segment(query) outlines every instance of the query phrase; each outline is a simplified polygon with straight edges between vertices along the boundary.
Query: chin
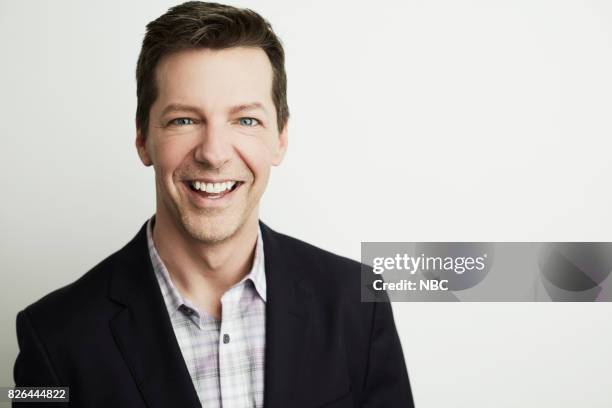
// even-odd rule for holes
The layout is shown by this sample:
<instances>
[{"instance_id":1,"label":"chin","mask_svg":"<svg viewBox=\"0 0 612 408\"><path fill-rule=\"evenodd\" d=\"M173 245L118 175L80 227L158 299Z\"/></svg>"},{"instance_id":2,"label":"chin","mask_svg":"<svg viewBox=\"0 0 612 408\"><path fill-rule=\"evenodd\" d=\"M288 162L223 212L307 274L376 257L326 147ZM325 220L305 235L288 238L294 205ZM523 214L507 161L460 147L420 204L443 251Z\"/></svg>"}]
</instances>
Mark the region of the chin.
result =
<instances>
[{"instance_id":1,"label":"chin","mask_svg":"<svg viewBox=\"0 0 612 408\"><path fill-rule=\"evenodd\" d=\"M239 229L244 223L240 217L233 214L223 215L185 214L181 217L183 226L189 235L194 239L207 244L215 244L226 240L234 236Z\"/></svg>"}]
</instances>

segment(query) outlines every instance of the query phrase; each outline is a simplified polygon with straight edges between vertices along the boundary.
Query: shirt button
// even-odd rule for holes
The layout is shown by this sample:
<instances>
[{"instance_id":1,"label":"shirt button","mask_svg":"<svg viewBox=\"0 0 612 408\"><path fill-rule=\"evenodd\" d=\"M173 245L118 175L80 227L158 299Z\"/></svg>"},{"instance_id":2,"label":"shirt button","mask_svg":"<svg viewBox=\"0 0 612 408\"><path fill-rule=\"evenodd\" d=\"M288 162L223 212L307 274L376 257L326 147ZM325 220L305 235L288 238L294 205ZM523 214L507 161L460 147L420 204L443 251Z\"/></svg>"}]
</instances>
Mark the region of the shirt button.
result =
<instances>
[{"instance_id":1,"label":"shirt button","mask_svg":"<svg viewBox=\"0 0 612 408\"><path fill-rule=\"evenodd\" d=\"M229 334L224 334L223 337L223 342L224 344L228 344L230 342L230 338Z\"/></svg>"}]
</instances>

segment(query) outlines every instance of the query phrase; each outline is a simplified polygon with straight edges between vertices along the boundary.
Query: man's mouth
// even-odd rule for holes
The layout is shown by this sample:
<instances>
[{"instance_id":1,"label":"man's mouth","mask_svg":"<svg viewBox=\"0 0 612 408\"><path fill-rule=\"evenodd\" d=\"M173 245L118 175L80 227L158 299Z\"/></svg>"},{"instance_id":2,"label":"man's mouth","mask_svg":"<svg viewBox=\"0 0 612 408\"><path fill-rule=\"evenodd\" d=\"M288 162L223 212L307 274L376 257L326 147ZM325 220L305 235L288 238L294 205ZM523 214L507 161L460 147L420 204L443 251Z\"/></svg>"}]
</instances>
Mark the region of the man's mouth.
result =
<instances>
[{"instance_id":1,"label":"man's mouth","mask_svg":"<svg viewBox=\"0 0 612 408\"><path fill-rule=\"evenodd\" d=\"M220 198L236 190L244 182L232 180L228 180L217 182L209 182L194 180L186 182L191 190L201 196L208 198L215 199Z\"/></svg>"}]
</instances>

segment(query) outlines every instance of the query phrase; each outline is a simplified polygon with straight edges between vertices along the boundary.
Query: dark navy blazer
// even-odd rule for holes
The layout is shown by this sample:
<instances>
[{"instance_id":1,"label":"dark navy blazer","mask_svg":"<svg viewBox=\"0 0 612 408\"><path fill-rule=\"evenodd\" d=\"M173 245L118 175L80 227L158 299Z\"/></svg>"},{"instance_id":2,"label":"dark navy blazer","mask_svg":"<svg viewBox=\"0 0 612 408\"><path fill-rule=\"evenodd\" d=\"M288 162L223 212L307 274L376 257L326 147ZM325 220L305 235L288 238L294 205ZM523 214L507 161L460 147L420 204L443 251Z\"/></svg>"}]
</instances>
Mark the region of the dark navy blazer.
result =
<instances>
[{"instance_id":1,"label":"dark navy blazer","mask_svg":"<svg viewBox=\"0 0 612 408\"><path fill-rule=\"evenodd\" d=\"M155 408L197 407L201 405L182 356L149 258L145 224L127 245L104 260L76 281L49 294L21 311L17 317L17 334L20 351L14 366L15 386L70 386L70 407ZM265 408L317 407L344 408L354 407L410 408L414 406L407 371L389 303L361 303L360 264L279 233L260 223L264 245L267 288L265 366ZM19 403L16 407L39 406L50 408L52 403L35 404Z\"/></svg>"}]
</instances>

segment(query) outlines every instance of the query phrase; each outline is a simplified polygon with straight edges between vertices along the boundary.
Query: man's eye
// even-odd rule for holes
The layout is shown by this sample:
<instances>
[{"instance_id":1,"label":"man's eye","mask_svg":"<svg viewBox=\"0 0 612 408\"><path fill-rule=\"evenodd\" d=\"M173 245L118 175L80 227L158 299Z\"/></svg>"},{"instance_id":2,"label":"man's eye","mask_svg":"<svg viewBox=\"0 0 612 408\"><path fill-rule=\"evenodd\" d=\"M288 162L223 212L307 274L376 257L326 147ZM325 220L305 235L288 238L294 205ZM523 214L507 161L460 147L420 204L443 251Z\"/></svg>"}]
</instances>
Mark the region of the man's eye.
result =
<instances>
[{"instance_id":1,"label":"man's eye","mask_svg":"<svg viewBox=\"0 0 612 408\"><path fill-rule=\"evenodd\" d=\"M194 121L192 119L188 118L177 118L172 120L168 123L171 125L183 126L191 124L194 124Z\"/></svg>"},{"instance_id":2,"label":"man's eye","mask_svg":"<svg viewBox=\"0 0 612 408\"><path fill-rule=\"evenodd\" d=\"M248 117L244 117L239 119L239 123L240 125L249 127L257 125L261 123L257 119Z\"/></svg>"}]
</instances>

